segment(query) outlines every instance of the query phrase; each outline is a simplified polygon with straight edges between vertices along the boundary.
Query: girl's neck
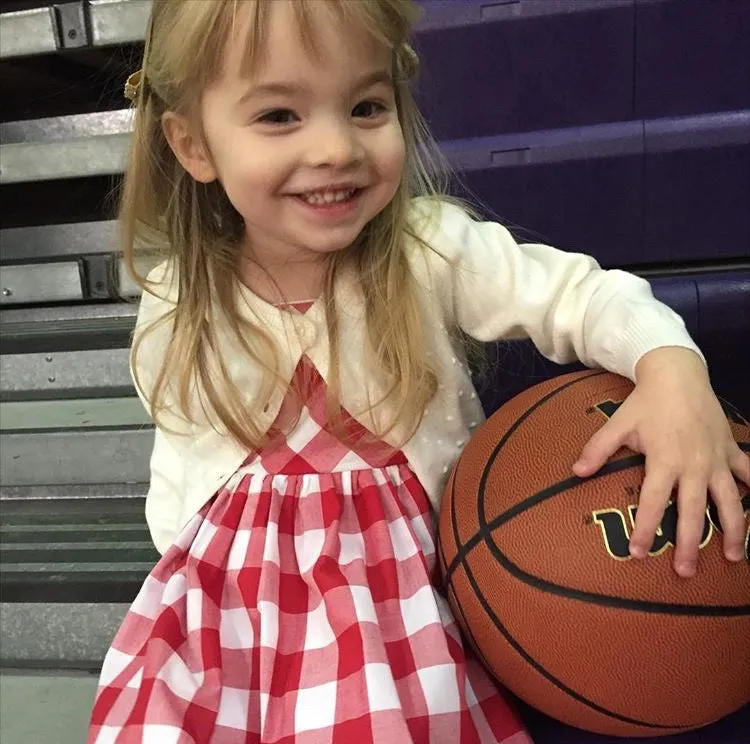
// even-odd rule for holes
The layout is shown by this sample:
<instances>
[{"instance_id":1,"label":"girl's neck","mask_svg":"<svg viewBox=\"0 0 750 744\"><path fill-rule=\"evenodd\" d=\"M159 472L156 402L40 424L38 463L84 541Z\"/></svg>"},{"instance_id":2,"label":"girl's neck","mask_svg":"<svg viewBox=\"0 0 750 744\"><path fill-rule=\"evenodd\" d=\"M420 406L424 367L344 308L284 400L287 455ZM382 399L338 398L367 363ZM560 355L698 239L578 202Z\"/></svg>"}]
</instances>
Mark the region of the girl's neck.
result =
<instances>
[{"instance_id":1,"label":"girl's neck","mask_svg":"<svg viewBox=\"0 0 750 744\"><path fill-rule=\"evenodd\" d=\"M241 260L238 273L240 281L259 297L270 304L277 306L315 301L323 292L329 263L326 256L324 260L288 261L282 264L272 264L262 265L246 257Z\"/></svg>"}]
</instances>

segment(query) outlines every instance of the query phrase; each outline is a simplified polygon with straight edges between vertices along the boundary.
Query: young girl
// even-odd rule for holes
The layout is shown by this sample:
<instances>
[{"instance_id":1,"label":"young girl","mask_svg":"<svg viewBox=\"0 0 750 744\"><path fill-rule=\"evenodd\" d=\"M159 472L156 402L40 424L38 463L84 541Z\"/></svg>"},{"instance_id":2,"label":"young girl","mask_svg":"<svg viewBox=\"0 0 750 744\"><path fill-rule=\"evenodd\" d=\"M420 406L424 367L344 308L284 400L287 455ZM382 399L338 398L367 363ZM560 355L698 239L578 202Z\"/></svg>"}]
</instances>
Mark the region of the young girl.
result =
<instances>
[{"instance_id":1,"label":"young girl","mask_svg":"<svg viewBox=\"0 0 750 744\"><path fill-rule=\"evenodd\" d=\"M433 587L435 559L434 515L447 474L483 415L466 366L468 337L481 342L528 335L547 357L562 362L578 358L637 380L636 390L573 466L578 476L593 474L622 443L645 452L649 464L632 543L634 557L645 554L674 485L681 505L675 567L684 577L694 573L708 489L721 510L727 558L740 559L745 523L733 475L750 482L750 463L734 444L700 356L680 318L653 298L645 281L619 271L601 271L592 259L537 245L518 246L502 226L477 221L432 186L431 144L408 89L417 61L407 42L413 8L408 0L161 0L154 4L142 69L127 85L136 105L132 156L121 203L126 255L136 277L135 250L160 248L166 259L145 278L132 356L135 385L157 424L146 513L153 540L163 555L138 595L104 662L88 741L161 744L320 743L519 744L531 741L509 704L463 646L446 603Z\"/></svg>"}]
</instances>

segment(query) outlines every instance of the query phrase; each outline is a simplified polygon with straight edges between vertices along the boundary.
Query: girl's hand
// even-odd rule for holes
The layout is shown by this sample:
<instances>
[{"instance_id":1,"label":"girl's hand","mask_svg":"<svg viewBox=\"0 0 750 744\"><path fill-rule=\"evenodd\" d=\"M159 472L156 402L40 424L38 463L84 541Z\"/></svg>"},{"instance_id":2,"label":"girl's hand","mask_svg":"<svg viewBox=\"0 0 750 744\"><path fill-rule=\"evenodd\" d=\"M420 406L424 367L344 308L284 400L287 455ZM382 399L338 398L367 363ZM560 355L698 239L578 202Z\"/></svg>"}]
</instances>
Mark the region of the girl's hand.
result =
<instances>
[{"instance_id":1,"label":"girl's hand","mask_svg":"<svg viewBox=\"0 0 750 744\"><path fill-rule=\"evenodd\" d=\"M724 537L724 551L728 560L737 561L744 559L746 525L740 494L733 476L750 486L750 456L742 452L734 440L725 415L711 388L706 368L701 359L689 349L669 347L654 350L643 356L636 366L636 388L608 422L588 442L573 470L580 477L587 477L597 472L622 445L646 455L646 474L641 490L634 528L630 540L630 554L637 558L646 557L673 490L677 488L678 523L674 560L675 569L680 576L689 577L695 574L709 491L718 509Z\"/></svg>"}]
</instances>

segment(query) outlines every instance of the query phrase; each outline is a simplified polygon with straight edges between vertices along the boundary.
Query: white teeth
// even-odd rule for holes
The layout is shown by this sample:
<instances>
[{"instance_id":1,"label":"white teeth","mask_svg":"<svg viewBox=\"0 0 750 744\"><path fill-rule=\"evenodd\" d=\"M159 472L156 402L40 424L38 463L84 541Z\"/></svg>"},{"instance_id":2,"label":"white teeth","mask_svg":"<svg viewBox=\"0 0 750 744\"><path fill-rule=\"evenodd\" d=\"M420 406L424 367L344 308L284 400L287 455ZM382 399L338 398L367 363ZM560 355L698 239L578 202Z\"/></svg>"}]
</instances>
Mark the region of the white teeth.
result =
<instances>
[{"instance_id":1,"label":"white teeth","mask_svg":"<svg viewBox=\"0 0 750 744\"><path fill-rule=\"evenodd\" d=\"M300 195L303 200L312 205L323 205L337 203L349 199L354 193L356 189L346 189L348 190L330 191L320 191L304 193Z\"/></svg>"}]
</instances>

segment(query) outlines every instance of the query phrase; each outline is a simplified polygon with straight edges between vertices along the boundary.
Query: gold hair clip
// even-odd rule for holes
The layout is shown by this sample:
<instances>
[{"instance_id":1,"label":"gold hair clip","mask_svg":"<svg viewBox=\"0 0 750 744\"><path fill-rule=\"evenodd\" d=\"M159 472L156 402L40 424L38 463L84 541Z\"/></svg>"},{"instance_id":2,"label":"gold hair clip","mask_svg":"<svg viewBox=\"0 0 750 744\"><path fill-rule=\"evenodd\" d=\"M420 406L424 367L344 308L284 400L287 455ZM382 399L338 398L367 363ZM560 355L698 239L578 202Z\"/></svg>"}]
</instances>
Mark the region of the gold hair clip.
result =
<instances>
[{"instance_id":1,"label":"gold hair clip","mask_svg":"<svg viewBox=\"0 0 750 744\"><path fill-rule=\"evenodd\" d=\"M124 97L129 100L133 101L137 97L142 85L143 74L143 70L139 70L127 77L127 79L124 88Z\"/></svg>"},{"instance_id":2,"label":"gold hair clip","mask_svg":"<svg viewBox=\"0 0 750 744\"><path fill-rule=\"evenodd\" d=\"M413 48L409 44L405 43L403 46L403 50L408 61L411 67L414 68L418 67L419 63L419 58L417 54Z\"/></svg>"},{"instance_id":3,"label":"gold hair clip","mask_svg":"<svg viewBox=\"0 0 750 744\"><path fill-rule=\"evenodd\" d=\"M414 76L419 67L419 56L409 44L405 43L399 47L397 54L397 60L400 74L408 79Z\"/></svg>"}]
</instances>

